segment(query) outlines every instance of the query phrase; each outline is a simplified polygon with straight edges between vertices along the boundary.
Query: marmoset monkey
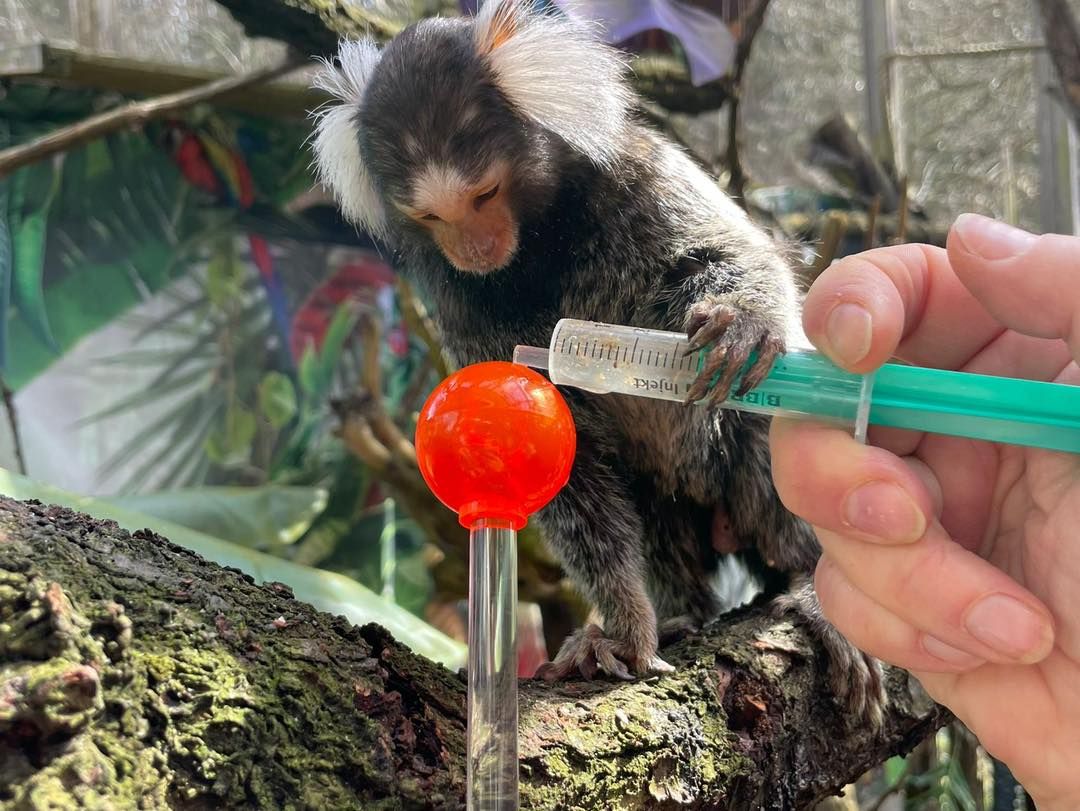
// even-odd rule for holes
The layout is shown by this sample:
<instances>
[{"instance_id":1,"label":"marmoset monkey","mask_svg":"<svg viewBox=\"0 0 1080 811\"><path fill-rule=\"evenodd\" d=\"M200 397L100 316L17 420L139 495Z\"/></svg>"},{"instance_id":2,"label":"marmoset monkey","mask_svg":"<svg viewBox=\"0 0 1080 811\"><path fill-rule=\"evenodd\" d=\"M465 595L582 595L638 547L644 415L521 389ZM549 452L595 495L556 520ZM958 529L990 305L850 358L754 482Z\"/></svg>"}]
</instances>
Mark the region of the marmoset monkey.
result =
<instances>
[{"instance_id":1,"label":"marmoset monkey","mask_svg":"<svg viewBox=\"0 0 1080 811\"><path fill-rule=\"evenodd\" d=\"M347 41L316 82L340 101L317 113L314 149L319 177L335 196L347 218L394 248L397 265L428 293L448 352L459 365L511 357L515 344L547 345L559 317L687 332L694 347L711 346L708 361L688 400L721 401L754 351L758 358L740 385L744 391L760 380L791 339L801 335L798 295L792 271L770 239L675 145L636 121L623 59L578 21L555 12L538 11L527 0L489 0L474 18L427 19L407 28L381 50L371 41ZM772 487L765 417L699 406L565 389L578 431L578 451L569 484L537 517L560 563L594 606L593 622L573 634L540 673L547 678L603 672L622 678L672 670L658 655L658 640L667 630L701 626L720 610L711 581L721 557L711 539L714 513L724 512L738 553L764 581L792 575L788 590L774 604L802 615L829 652L831 686L857 719L879 724L884 698L879 663L857 651L823 619L809 578L821 553L813 530L786 510ZM706 385L718 370L721 382L709 393Z\"/></svg>"}]
</instances>

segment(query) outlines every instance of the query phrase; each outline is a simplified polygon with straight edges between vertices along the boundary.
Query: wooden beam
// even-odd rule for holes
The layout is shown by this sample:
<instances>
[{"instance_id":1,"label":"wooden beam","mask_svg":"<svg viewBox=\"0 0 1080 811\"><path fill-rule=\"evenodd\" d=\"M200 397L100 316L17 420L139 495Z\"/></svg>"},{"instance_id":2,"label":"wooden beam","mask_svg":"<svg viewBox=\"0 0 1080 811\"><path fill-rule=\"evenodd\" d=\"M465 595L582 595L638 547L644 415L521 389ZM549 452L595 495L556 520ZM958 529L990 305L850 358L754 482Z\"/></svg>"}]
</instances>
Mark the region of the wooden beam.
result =
<instances>
[{"instance_id":1,"label":"wooden beam","mask_svg":"<svg viewBox=\"0 0 1080 811\"><path fill-rule=\"evenodd\" d=\"M117 92L127 96L156 96L180 92L228 77L227 73L154 62L102 55L41 43L3 51L0 55L0 78L45 80L67 86ZM291 77L223 94L215 99L215 104L244 113L273 118L302 118L329 98L325 94L309 88L305 72L298 71Z\"/></svg>"}]
</instances>

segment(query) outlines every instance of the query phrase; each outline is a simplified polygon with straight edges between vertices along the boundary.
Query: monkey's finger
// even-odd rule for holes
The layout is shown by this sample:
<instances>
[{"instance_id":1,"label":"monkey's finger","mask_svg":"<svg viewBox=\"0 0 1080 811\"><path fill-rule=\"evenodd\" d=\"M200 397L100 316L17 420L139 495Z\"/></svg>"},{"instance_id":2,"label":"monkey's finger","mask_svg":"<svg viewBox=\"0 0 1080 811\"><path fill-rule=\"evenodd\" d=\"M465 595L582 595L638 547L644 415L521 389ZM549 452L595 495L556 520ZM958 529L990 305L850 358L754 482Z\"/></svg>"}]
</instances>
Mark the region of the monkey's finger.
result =
<instances>
[{"instance_id":1,"label":"monkey's finger","mask_svg":"<svg viewBox=\"0 0 1080 811\"><path fill-rule=\"evenodd\" d=\"M611 675L622 680L631 681L635 679L626 666L626 665L615 656L614 645L610 640L600 640L596 645L596 660L602 670Z\"/></svg>"},{"instance_id":2,"label":"monkey's finger","mask_svg":"<svg viewBox=\"0 0 1080 811\"><path fill-rule=\"evenodd\" d=\"M687 394L686 402L694 402L702 398L709 390L714 377L724 366L727 361L728 347L721 345L712 350L708 355L702 369Z\"/></svg>"},{"instance_id":3,"label":"monkey's finger","mask_svg":"<svg viewBox=\"0 0 1080 811\"><path fill-rule=\"evenodd\" d=\"M758 357L754 364L744 376L736 393L739 396L744 396L763 381L771 370L777 356L784 351L784 344L782 340L773 335L766 335L759 342L757 347Z\"/></svg>"},{"instance_id":4,"label":"monkey's finger","mask_svg":"<svg viewBox=\"0 0 1080 811\"><path fill-rule=\"evenodd\" d=\"M690 324L695 328L687 330L687 334L690 339L690 345L687 351L692 352L707 346L725 333L737 314L733 308L717 305L708 310L697 310L692 312L690 316Z\"/></svg>"},{"instance_id":5,"label":"monkey's finger","mask_svg":"<svg viewBox=\"0 0 1080 811\"><path fill-rule=\"evenodd\" d=\"M802 321L808 338L838 364L854 372L868 372L896 355L914 363L942 368L958 368L1004 331L1002 326L971 293L954 273L945 250L923 245L909 244L876 249L844 258L823 272L806 295Z\"/></svg>"},{"instance_id":6,"label":"monkey's finger","mask_svg":"<svg viewBox=\"0 0 1080 811\"><path fill-rule=\"evenodd\" d=\"M710 393L710 400L714 403L719 403L728 398L735 379L744 367L749 356L751 348L744 344L738 344L727 349L726 362L723 374L717 382Z\"/></svg>"},{"instance_id":7,"label":"monkey's finger","mask_svg":"<svg viewBox=\"0 0 1080 811\"><path fill-rule=\"evenodd\" d=\"M970 670L983 664L986 660L955 648L920 631L908 622L882 606L854 585L828 556L822 556L815 574L815 589L825 617L857 648L881 660L906 669L928 672L952 673Z\"/></svg>"},{"instance_id":8,"label":"monkey's finger","mask_svg":"<svg viewBox=\"0 0 1080 811\"><path fill-rule=\"evenodd\" d=\"M957 649L992 662L1012 664L1040 662L1051 651L1054 641L1054 625L1049 611L1038 598L997 567L953 541L938 522L933 522L919 542L900 546L873 545L843 534L819 528L817 533L825 553L855 587L919 630Z\"/></svg>"}]
</instances>

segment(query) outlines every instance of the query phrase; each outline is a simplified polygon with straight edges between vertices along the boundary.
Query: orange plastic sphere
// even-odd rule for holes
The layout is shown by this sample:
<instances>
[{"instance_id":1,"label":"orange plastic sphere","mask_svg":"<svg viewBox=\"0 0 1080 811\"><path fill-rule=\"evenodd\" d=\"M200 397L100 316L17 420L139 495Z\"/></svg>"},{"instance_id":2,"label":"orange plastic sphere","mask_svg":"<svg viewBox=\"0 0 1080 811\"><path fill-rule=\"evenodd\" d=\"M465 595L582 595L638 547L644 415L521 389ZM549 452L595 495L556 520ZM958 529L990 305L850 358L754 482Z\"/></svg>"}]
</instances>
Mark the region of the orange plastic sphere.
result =
<instances>
[{"instance_id":1,"label":"orange plastic sphere","mask_svg":"<svg viewBox=\"0 0 1080 811\"><path fill-rule=\"evenodd\" d=\"M576 432L571 414L562 396L548 380L526 366L505 362L488 362L467 366L444 380L430 395L421 412L416 433L416 447L421 474L438 499L457 514L462 525L471 527L482 518L508 520L516 531L525 525L527 517L548 503L568 481L576 448Z\"/></svg>"}]
</instances>

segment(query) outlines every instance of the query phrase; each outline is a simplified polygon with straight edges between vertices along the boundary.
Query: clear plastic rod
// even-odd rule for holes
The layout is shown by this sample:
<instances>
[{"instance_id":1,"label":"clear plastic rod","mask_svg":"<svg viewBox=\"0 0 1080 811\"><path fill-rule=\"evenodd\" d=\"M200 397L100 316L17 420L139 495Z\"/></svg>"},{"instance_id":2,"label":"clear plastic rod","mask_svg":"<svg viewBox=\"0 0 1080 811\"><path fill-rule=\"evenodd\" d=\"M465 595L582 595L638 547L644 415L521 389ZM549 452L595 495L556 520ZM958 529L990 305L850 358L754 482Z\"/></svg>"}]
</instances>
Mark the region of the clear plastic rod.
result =
<instances>
[{"instance_id":1,"label":"clear plastic rod","mask_svg":"<svg viewBox=\"0 0 1080 811\"><path fill-rule=\"evenodd\" d=\"M467 808L471 811L515 811L518 807L517 601L517 552L516 533L508 521L481 519L470 531L470 586L468 602L468 627Z\"/></svg>"}]
</instances>

